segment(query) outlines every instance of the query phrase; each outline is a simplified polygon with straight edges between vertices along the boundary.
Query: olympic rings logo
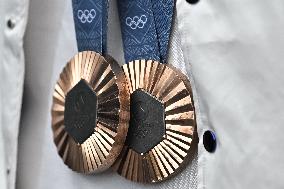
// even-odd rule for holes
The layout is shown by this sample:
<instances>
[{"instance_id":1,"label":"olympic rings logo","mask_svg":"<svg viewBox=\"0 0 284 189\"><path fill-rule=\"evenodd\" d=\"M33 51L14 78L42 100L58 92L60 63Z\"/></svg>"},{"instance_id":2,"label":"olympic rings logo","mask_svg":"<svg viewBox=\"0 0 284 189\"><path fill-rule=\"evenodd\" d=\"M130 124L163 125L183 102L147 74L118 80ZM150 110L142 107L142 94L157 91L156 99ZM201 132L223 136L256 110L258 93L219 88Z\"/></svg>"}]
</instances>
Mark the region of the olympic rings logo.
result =
<instances>
[{"instance_id":1,"label":"olympic rings logo","mask_svg":"<svg viewBox=\"0 0 284 189\"><path fill-rule=\"evenodd\" d=\"M87 23L85 22L91 23L96 16L96 12L95 9L88 10L86 9L84 10L78 10L77 14L77 18L82 22L80 23Z\"/></svg>"},{"instance_id":2,"label":"olympic rings logo","mask_svg":"<svg viewBox=\"0 0 284 189\"><path fill-rule=\"evenodd\" d=\"M147 21L147 16L145 15L141 15L140 17L136 16L132 17L134 18L128 17L126 19L126 25L130 27L130 28L134 30L138 28L144 28L145 25Z\"/></svg>"}]
</instances>

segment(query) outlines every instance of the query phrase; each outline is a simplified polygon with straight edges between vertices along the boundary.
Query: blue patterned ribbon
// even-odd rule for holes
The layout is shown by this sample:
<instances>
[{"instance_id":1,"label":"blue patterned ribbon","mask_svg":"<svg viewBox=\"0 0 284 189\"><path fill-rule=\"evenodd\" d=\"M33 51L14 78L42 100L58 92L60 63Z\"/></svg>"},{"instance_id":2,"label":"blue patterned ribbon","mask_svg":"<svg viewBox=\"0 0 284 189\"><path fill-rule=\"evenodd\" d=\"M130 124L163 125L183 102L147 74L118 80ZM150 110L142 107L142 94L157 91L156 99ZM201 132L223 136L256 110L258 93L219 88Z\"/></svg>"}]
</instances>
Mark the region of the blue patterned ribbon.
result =
<instances>
[{"instance_id":1,"label":"blue patterned ribbon","mask_svg":"<svg viewBox=\"0 0 284 189\"><path fill-rule=\"evenodd\" d=\"M175 0L152 0L152 6L154 14L156 28L160 52L160 62L165 63L167 58L168 46L169 41L170 37L172 22L174 10L175 2Z\"/></svg>"},{"instance_id":2,"label":"blue patterned ribbon","mask_svg":"<svg viewBox=\"0 0 284 189\"><path fill-rule=\"evenodd\" d=\"M78 51L80 52L83 51L90 50L98 52L102 54L106 54L106 46L107 26L108 4L108 0L72 0L73 11L73 15L75 26L76 35Z\"/></svg>"},{"instance_id":3,"label":"blue patterned ribbon","mask_svg":"<svg viewBox=\"0 0 284 189\"><path fill-rule=\"evenodd\" d=\"M124 54L126 62L138 59L150 59L159 61L165 63L167 56L168 43L170 37L173 13L174 9L174 0L118 0L118 6L121 25L124 50Z\"/></svg>"}]
</instances>

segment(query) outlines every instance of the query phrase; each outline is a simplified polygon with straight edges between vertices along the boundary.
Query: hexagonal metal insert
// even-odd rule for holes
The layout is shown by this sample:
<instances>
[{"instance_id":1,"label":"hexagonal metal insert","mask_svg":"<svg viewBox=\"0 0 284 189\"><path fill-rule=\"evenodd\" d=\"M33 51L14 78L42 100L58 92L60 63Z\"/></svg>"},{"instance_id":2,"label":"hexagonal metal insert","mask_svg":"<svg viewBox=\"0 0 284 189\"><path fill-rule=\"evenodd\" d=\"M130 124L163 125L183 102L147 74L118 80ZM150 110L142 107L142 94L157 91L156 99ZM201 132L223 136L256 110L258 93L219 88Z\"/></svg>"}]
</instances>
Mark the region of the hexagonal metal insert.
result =
<instances>
[{"instance_id":1,"label":"hexagonal metal insert","mask_svg":"<svg viewBox=\"0 0 284 189\"><path fill-rule=\"evenodd\" d=\"M85 140L93 134L96 125L97 109L97 98L96 94L86 81L82 79L66 94L65 104L64 119L65 129L68 134L73 138L75 142L82 144Z\"/></svg>"},{"instance_id":2,"label":"hexagonal metal insert","mask_svg":"<svg viewBox=\"0 0 284 189\"><path fill-rule=\"evenodd\" d=\"M165 117L164 106L161 102L156 99L151 95L139 89L135 91L131 94L130 103L130 113L131 111L130 120L130 124L126 142L129 147L138 153L146 153L150 150L160 142L161 142L165 133Z\"/></svg>"}]
</instances>

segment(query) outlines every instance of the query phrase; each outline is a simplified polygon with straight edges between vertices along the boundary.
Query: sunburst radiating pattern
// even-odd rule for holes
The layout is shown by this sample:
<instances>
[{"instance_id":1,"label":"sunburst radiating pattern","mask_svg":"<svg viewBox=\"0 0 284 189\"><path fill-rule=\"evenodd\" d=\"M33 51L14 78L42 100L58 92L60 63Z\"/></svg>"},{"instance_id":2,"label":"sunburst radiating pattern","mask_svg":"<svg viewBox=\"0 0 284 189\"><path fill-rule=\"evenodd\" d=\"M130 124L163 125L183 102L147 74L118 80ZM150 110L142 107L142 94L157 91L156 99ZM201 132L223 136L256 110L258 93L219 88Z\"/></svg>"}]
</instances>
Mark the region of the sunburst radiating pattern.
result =
<instances>
[{"instance_id":1,"label":"sunburst radiating pattern","mask_svg":"<svg viewBox=\"0 0 284 189\"><path fill-rule=\"evenodd\" d=\"M190 83L186 76L176 69L167 65L158 63L159 62L148 60L137 60L124 65L123 68L129 88L131 94L138 89L146 92L158 100L163 103L165 111L165 127L166 132L162 139L159 143L146 153L142 154L136 152L126 143L121 153L113 167L120 175L130 180L143 183L148 183L159 182L168 178L175 174L185 167L186 163L190 162L197 147L198 139L196 131L195 111L192 96L192 92ZM134 124L129 127L135 126Z\"/></svg>"},{"instance_id":2,"label":"sunburst radiating pattern","mask_svg":"<svg viewBox=\"0 0 284 189\"><path fill-rule=\"evenodd\" d=\"M75 171L83 173L88 173L99 172L104 170L111 166L122 149L128 128L129 116L129 93L127 89L123 72L119 65L115 61L109 57L105 58L99 54L91 51L85 51L79 53L72 58L65 67L60 75L60 77L55 86L55 90L53 95L52 116L52 128L54 136L54 141L57 147L58 151L64 162L68 167ZM65 99L68 92L82 79L86 80L97 96L97 100L98 104L97 109L96 125L92 134L81 144L76 143L70 135L65 131L64 119Z\"/></svg>"}]
</instances>

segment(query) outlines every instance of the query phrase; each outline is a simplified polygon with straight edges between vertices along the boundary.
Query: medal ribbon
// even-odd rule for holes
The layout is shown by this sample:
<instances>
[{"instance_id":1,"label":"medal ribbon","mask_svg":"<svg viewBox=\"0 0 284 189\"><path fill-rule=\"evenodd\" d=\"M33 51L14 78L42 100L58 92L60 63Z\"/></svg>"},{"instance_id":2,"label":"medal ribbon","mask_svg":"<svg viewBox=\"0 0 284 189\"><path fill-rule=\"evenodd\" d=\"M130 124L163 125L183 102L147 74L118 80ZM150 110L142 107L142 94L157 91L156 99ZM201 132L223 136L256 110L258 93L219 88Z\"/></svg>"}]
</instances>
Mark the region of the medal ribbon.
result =
<instances>
[{"instance_id":1,"label":"medal ribbon","mask_svg":"<svg viewBox=\"0 0 284 189\"><path fill-rule=\"evenodd\" d=\"M141 59L147 59L156 60L162 63L165 63L167 58L168 44L170 36L171 30L172 20L174 9L175 0L119 0L118 5L121 27L124 49L124 54L126 62Z\"/></svg>"},{"instance_id":2,"label":"medal ribbon","mask_svg":"<svg viewBox=\"0 0 284 189\"><path fill-rule=\"evenodd\" d=\"M106 39L107 33L107 29L108 7L108 0L72 0L73 13L73 17L75 26L76 37L78 50L80 52L89 50L97 52L105 55L107 46L106 44L107 38Z\"/></svg>"}]
</instances>

